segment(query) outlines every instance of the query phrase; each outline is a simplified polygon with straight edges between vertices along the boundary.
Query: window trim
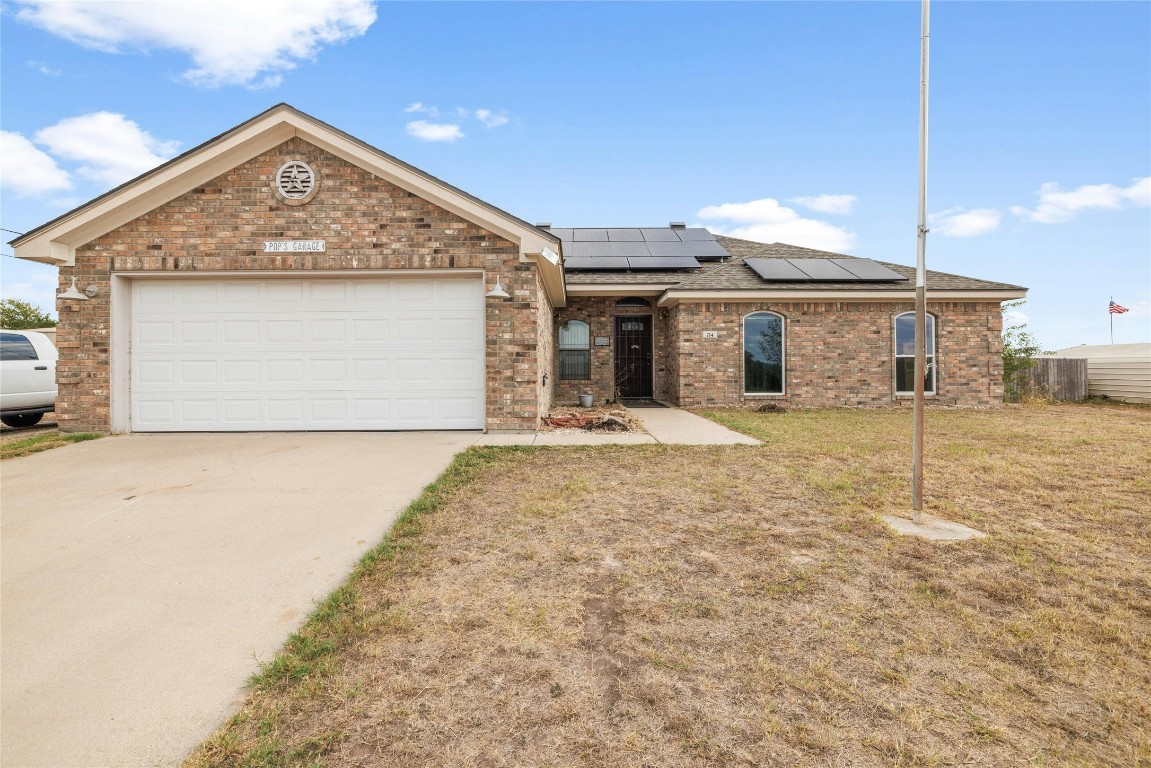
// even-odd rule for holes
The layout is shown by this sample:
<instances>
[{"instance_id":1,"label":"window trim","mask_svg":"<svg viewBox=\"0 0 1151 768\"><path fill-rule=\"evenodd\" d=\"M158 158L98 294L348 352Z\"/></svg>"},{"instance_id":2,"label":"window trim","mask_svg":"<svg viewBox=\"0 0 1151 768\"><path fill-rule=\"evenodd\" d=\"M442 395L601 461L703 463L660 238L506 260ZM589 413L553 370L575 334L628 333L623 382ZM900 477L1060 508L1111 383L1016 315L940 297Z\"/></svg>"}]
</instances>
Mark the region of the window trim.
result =
<instances>
[{"instance_id":1,"label":"window trim","mask_svg":"<svg viewBox=\"0 0 1151 768\"><path fill-rule=\"evenodd\" d=\"M571 318L562 322L557 326L556 337L556 381L592 381L592 343L591 326L589 322L576 318ZM586 354L586 366L587 376L571 377L564 376L564 370L562 364L562 352L582 352ZM580 323L587 327L587 347L564 347L562 339L563 329L573 323Z\"/></svg>"},{"instance_id":2,"label":"window trim","mask_svg":"<svg viewBox=\"0 0 1151 768\"><path fill-rule=\"evenodd\" d=\"M909 315L914 318L916 312L912 310L898 313L892 316L892 384L894 396L898 398L914 397L914 390L899 390L898 359L914 358L914 353L910 355L899 355L898 319ZM938 338L938 318L933 312L927 312L925 316L931 319L931 327L930 340L935 353L926 355L925 364L932 368L931 380L933 387L929 391L925 386L924 395L933 397L937 395L939 382L939 374L938 357L939 353Z\"/></svg>"},{"instance_id":3,"label":"window trim","mask_svg":"<svg viewBox=\"0 0 1151 768\"><path fill-rule=\"evenodd\" d=\"M787 317L781 313L770 310L757 310L746 314L741 318L740 329L740 344L739 348L740 362L740 387L743 398L777 398L786 397L788 393L787 356ZM779 318L781 325L781 388L780 392L746 392L746 321L756 315L771 315Z\"/></svg>"}]
</instances>

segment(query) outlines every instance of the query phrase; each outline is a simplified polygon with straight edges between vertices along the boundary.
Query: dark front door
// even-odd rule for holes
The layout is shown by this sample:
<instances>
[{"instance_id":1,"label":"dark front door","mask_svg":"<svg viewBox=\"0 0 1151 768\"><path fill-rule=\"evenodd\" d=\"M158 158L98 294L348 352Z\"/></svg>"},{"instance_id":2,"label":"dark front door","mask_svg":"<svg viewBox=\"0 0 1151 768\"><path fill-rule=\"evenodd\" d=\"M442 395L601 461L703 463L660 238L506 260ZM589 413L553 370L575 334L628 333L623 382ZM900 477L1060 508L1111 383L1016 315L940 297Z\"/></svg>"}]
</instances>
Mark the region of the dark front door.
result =
<instances>
[{"instance_id":1,"label":"dark front door","mask_svg":"<svg viewBox=\"0 0 1151 768\"><path fill-rule=\"evenodd\" d=\"M652 317L646 316L624 316L615 318L615 382L619 398L649 398L653 397L652 334Z\"/></svg>"}]
</instances>

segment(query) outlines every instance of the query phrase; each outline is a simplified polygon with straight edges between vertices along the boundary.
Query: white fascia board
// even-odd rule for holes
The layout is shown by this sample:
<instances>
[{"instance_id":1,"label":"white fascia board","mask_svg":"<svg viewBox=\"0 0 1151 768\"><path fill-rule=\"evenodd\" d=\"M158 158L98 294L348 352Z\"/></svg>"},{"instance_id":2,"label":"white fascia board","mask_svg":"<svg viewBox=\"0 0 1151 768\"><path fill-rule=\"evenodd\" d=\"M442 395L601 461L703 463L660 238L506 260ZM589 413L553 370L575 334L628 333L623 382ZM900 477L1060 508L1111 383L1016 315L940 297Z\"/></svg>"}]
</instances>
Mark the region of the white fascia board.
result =
<instances>
[{"instance_id":1,"label":"white fascia board","mask_svg":"<svg viewBox=\"0 0 1151 768\"><path fill-rule=\"evenodd\" d=\"M283 122L270 126L262 120L170 166L145 175L110 194L76 210L27 240L14 246L14 257L69 267L75 263L75 249L137 218L291 138L295 129Z\"/></svg>"},{"instance_id":2,"label":"white fascia board","mask_svg":"<svg viewBox=\"0 0 1151 768\"><path fill-rule=\"evenodd\" d=\"M906 302L914 300L914 291L880 291L822 292L729 290L725 291L698 291L667 293L658 301L658 306L674 306L681 303L761 302L765 301L794 303L815 302L834 302L845 303L870 302ZM976 290L966 291L954 290L934 291L928 290L927 297L929 302L953 301L958 302L1002 302L1026 297L1026 290Z\"/></svg>"},{"instance_id":3,"label":"white fascia board","mask_svg":"<svg viewBox=\"0 0 1151 768\"><path fill-rule=\"evenodd\" d=\"M590 297L613 296L660 296L669 288L671 284L582 284L572 285L567 285L567 291L570 296L585 296Z\"/></svg>"}]
</instances>

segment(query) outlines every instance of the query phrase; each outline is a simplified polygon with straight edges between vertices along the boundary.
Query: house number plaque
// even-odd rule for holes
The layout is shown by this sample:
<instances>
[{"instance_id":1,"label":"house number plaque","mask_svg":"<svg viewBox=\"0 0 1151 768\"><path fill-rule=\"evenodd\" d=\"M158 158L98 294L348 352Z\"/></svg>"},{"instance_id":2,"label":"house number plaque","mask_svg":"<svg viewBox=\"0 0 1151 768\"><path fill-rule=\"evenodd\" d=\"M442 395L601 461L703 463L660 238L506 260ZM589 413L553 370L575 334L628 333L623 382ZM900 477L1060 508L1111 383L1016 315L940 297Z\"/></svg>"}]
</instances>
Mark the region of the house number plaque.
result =
<instances>
[{"instance_id":1,"label":"house number plaque","mask_svg":"<svg viewBox=\"0 0 1151 768\"><path fill-rule=\"evenodd\" d=\"M718 331L703 331L701 336L705 339L718 339L719 335Z\"/></svg>"}]
</instances>

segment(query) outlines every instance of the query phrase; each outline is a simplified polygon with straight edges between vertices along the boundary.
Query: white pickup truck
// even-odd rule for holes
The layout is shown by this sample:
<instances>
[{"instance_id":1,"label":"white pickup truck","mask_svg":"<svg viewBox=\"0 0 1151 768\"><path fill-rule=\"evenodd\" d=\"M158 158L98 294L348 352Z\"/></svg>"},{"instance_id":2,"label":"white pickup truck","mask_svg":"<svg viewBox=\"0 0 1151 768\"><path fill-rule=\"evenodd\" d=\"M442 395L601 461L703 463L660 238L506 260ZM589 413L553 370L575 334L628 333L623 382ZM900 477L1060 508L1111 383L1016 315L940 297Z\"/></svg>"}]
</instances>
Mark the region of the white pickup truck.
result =
<instances>
[{"instance_id":1,"label":"white pickup truck","mask_svg":"<svg viewBox=\"0 0 1151 768\"><path fill-rule=\"evenodd\" d=\"M51 340L44 334L31 331L18 331L0 330L0 422L11 427L28 427L40 422L45 413L54 411L57 389L55 374L58 352Z\"/></svg>"}]
</instances>

